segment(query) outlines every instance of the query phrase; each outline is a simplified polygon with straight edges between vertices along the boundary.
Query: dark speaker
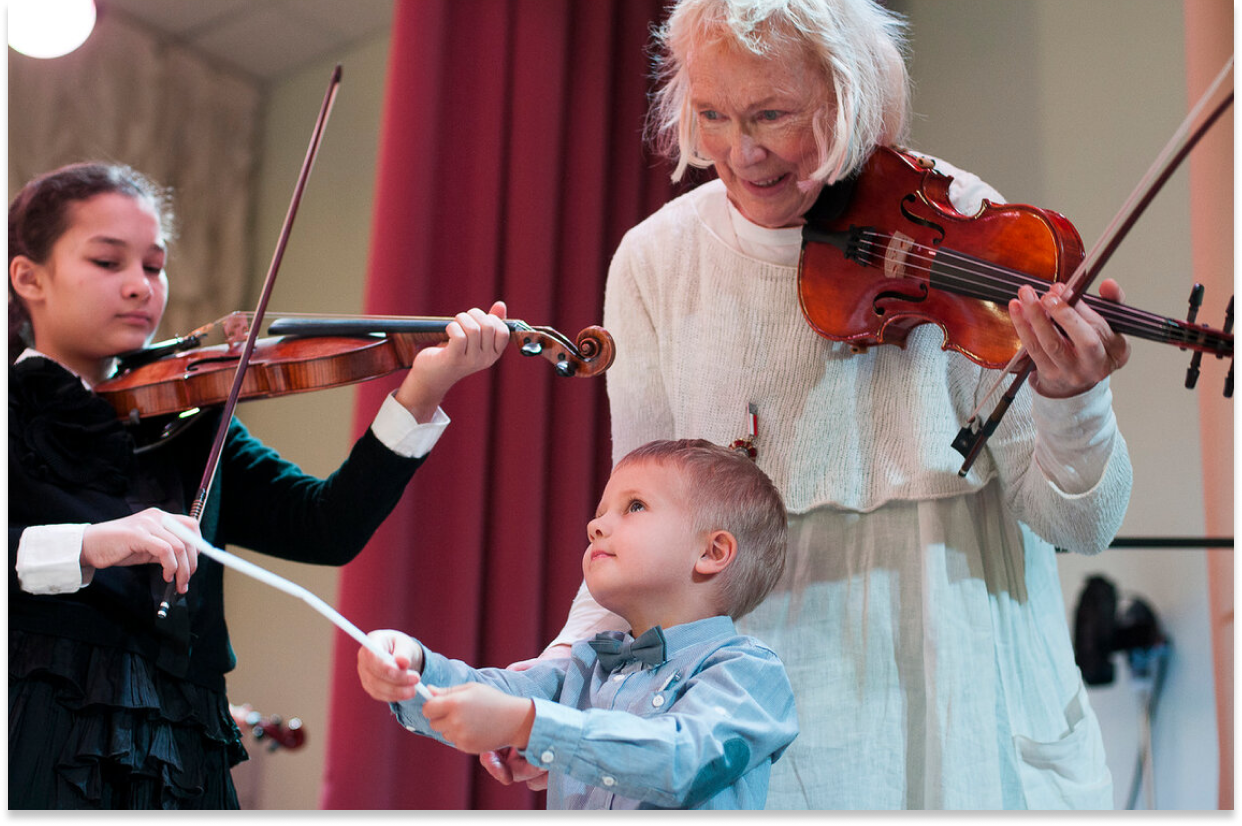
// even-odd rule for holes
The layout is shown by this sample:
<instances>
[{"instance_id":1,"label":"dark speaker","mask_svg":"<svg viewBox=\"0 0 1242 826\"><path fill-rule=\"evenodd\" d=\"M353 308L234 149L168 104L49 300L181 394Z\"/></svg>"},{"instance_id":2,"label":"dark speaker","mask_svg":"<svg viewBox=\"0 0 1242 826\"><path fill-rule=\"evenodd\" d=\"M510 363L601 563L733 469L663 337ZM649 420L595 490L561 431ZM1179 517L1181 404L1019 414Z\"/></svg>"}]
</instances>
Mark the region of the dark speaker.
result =
<instances>
[{"instance_id":1,"label":"dark speaker","mask_svg":"<svg viewBox=\"0 0 1242 826\"><path fill-rule=\"evenodd\" d=\"M1094 575L1088 578L1079 598L1075 616L1074 641L1075 659L1087 686L1109 685L1116 677L1111 655L1118 651L1127 652L1132 671L1138 677L1148 677L1153 653L1168 642L1152 609L1143 599L1133 599L1119 616L1117 594L1113 583L1105 577Z\"/></svg>"},{"instance_id":2,"label":"dark speaker","mask_svg":"<svg viewBox=\"0 0 1242 826\"><path fill-rule=\"evenodd\" d=\"M1111 656L1115 649L1117 597L1115 588L1109 579L1099 576L1090 576L1080 595L1075 616L1074 642L1075 660L1088 686L1108 685L1116 678Z\"/></svg>"}]
</instances>

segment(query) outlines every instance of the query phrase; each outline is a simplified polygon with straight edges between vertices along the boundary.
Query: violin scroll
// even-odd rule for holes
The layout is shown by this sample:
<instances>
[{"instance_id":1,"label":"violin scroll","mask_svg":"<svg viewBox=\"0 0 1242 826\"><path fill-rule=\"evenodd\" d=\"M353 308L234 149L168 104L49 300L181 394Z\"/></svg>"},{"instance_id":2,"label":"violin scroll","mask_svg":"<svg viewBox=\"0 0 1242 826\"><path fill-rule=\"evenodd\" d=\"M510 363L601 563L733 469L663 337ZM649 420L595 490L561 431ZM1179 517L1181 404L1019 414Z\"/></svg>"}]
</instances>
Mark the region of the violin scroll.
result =
<instances>
[{"instance_id":1,"label":"violin scroll","mask_svg":"<svg viewBox=\"0 0 1242 826\"><path fill-rule=\"evenodd\" d=\"M293 750L301 747L305 741L305 733L301 719L297 717L290 718L287 722L277 715L265 717L248 704L238 706L230 704L230 712L236 724L243 733L249 732L256 740L266 743L268 751L275 751L281 748Z\"/></svg>"},{"instance_id":2,"label":"violin scroll","mask_svg":"<svg viewBox=\"0 0 1242 826\"><path fill-rule=\"evenodd\" d=\"M602 373L610 367L615 357L615 344L610 334L602 327L591 325L580 332L574 343L555 330L547 327L531 327L520 322L515 322L510 338L518 344L520 352L526 356L542 356L553 364L558 375L569 377L593 377Z\"/></svg>"}]
</instances>

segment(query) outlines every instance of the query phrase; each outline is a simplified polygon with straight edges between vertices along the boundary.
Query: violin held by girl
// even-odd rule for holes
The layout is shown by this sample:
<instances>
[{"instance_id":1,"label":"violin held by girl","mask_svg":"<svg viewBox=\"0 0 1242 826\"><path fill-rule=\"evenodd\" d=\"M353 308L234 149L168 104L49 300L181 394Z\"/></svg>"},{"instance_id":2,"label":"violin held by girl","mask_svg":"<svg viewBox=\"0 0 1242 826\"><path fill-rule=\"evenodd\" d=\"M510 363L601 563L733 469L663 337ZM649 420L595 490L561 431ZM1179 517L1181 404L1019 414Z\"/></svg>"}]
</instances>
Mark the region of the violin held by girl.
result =
<instances>
[{"instance_id":1,"label":"violin held by girl","mask_svg":"<svg viewBox=\"0 0 1242 826\"><path fill-rule=\"evenodd\" d=\"M258 339L248 362L238 400L262 399L331 388L378 378L410 367L422 347L447 340L454 318L432 317L320 315L276 318L267 328L268 337ZM132 422L226 403L249 329L251 313L236 312L185 336L120 355L116 375L95 387L95 392L115 408L118 415ZM551 327L532 326L518 319L504 319L510 338L523 356L540 356L552 364L560 376L589 377L599 376L611 365L615 349L611 337L601 326L586 327L573 342ZM225 343L198 346L218 330L228 339Z\"/></svg>"},{"instance_id":2,"label":"violin held by girl","mask_svg":"<svg viewBox=\"0 0 1242 826\"><path fill-rule=\"evenodd\" d=\"M324 480L311 477L251 436L240 421L229 422L214 490L199 520L184 515L221 415L209 410L177 438L139 453L113 407L93 390L112 376L117 355L147 346L161 321L170 285L165 271L171 218L169 193L129 167L78 163L29 181L9 209L10 370L9 375L9 808L237 808L229 769L245 755L225 694L225 675L234 665L222 604L222 569L161 526L166 513L218 547L230 543L297 561L342 565L359 554L450 421L439 405L455 382L499 360L511 338L503 303L458 314L446 324L441 342L416 351L404 378L337 471ZM168 581L182 594L167 625L157 624L155 606Z\"/></svg>"}]
</instances>

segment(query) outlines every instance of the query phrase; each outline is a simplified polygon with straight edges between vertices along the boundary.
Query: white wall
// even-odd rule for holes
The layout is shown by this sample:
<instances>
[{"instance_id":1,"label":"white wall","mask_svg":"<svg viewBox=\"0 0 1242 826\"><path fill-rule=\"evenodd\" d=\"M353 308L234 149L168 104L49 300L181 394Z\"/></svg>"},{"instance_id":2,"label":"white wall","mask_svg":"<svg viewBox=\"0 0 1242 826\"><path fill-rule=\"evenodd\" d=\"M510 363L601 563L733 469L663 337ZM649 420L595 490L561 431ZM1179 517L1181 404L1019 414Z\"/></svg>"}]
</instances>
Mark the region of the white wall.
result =
<instances>
[{"instance_id":1,"label":"white wall","mask_svg":"<svg viewBox=\"0 0 1242 826\"><path fill-rule=\"evenodd\" d=\"M322 312L358 313L362 310L388 43L387 33L280 82L269 90L255 232L255 279L260 285L266 274L334 65L342 63L342 84L288 242L269 307L269 318L277 313ZM228 570L225 589L228 622L239 664L228 680L230 701L251 704L262 713L301 717L308 739L299 750L268 753L248 740L253 760L233 771L244 808L317 809L327 738L330 671L334 626L302 601ZM355 389L344 388L240 405L237 415L258 437L309 472L323 476L333 471L349 452ZM287 562L232 549L335 604L339 569ZM258 299L257 287L246 307L252 309Z\"/></svg>"},{"instance_id":2,"label":"white wall","mask_svg":"<svg viewBox=\"0 0 1242 826\"><path fill-rule=\"evenodd\" d=\"M1163 0L941 0L933 3L909 1L895 5L912 15L913 73L916 81L914 145L982 175L1010 200L1055 209L1073 220L1089 250L1186 113L1182 3ZM1173 654L1153 734L1157 809L1215 809L1217 802L1218 761L1205 554L1198 550L1113 550L1093 559L1066 554L1058 558L1070 625L1085 577L1098 572L1114 581L1123 599L1139 595L1153 607L1173 641ZM1225 366L1205 363L1196 392L1182 389L1189 356L1171 347L1135 340L1129 367L1113 377L1114 406L1134 464L1134 490L1121 537L1204 535L1198 404L1233 404L1221 398ZM1169 182L1119 249L1104 274L1122 283L1128 304L1166 316L1183 317L1192 280L1187 174L1184 169ZM1118 656L1118 681L1089 692L1101 720L1119 808L1127 801L1137 753L1141 693ZM1220 328L1224 317L1206 308L1198 321ZM1230 296L1207 296L1220 309Z\"/></svg>"}]
</instances>

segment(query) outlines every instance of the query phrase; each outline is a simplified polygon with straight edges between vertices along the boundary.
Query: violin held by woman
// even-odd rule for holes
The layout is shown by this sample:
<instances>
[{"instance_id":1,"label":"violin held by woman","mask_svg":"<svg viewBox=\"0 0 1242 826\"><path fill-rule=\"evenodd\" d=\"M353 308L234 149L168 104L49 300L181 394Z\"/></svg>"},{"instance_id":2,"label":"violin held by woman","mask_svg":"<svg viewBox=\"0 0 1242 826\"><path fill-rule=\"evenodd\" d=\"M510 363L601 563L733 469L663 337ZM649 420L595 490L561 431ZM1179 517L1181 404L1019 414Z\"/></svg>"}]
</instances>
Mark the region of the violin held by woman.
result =
<instances>
[{"instance_id":1,"label":"violin held by woman","mask_svg":"<svg viewBox=\"0 0 1242 826\"><path fill-rule=\"evenodd\" d=\"M985 200L977 214L965 215L955 209L948 195L953 178L936 170L929 159L888 147L878 147L857 176L835 187L809 211L802 232L804 244L799 273L799 299L805 317L815 331L829 339L848 343L860 351L877 344L904 345L910 330L921 324L934 324L944 332L943 348L956 351L983 367L1004 368L1022 344L1007 307L1024 285L1045 293L1054 283L1067 281L1082 261L1085 253L1078 232L1065 217L1055 212L1021 204L994 204ZM1233 357L1233 334L1154 314L1088 295L1082 300L1116 332L1228 359Z\"/></svg>"}]
</instances>

